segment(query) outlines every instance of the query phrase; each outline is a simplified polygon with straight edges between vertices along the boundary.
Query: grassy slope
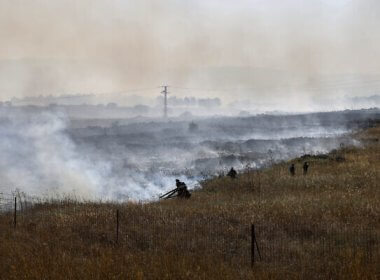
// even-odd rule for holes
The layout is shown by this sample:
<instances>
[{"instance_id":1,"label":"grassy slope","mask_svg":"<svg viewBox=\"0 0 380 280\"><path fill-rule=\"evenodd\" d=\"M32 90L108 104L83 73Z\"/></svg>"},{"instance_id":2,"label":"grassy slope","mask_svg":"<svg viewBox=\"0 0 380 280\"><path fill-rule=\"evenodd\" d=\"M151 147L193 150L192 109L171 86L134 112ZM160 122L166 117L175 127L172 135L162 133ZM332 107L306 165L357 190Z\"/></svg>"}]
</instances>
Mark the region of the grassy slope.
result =
<instances>
[{"instance_id":1,"label":"grassy slope","mask_svg":"<svg viewBox=\"0 0 380 280\"><path fill-rule=\"evenodd\" d=\"M84 204L67 201L37 206L20 215L17 230L11 227L12 215L0 214L0 279L129 279L245 279L258 277L262 279L307 278L375 279L380 276L376 263L380 263L379 258L373 263L364 263L360 254L353 256L349 245L335 254L320 254L314 244L330 233L345 231L349 233L362 228L372 228L380 232L380 143L380 126L355 135L363 144L363 148L345 148L330 154L328 158L308 158L311 170L307 176L298 175L294 177L288 175L289 162L278 164L266 170L249 172L239 175L239 179L220 178L205 182L203 188L195 192L189 201L174 200L157 202L146 205L130 204L119 205L90 203ZM253 270L245 262L249 256L238 251L219 254L224 249L218 247L217 239L227 244L241 239L243 248L249 248L249 233L245 228L253 222L264 231L277 233L270 241L279 248L285 243L292 249L293 261L276 264L264 262L255 266ZM121 211L121 239L118 246L114 241L114 215L116 207ZM193 242L193 252L188 252L177 244ZM223 258L224 254L244 264L239 266ZM294 159L299 173L304 159ZM154 244L140 242L140 235L145 240L155 240ZM314 238L305 240L297 238L308 234ZM345 157L345 162L336 161L336 157ZM265 239L259 242L265 250ZM182 226L182 231L173 230Z\"/></svg>"}]
</instances>

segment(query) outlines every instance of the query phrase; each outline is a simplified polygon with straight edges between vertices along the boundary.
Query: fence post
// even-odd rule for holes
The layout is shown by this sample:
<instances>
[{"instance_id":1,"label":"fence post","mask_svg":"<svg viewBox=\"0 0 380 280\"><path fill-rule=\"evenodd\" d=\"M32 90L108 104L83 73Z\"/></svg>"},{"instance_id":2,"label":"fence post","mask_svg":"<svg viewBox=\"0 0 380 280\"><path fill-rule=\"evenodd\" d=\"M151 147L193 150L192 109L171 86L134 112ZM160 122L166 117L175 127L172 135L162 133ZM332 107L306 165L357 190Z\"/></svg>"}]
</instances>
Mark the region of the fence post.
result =
<instances>
[{"instance_id":1,"label":"fence post","mask_svg":"<svg viewBox=\"0 0 380 280\"><path fill-rule=\"evenodd\" d=\"M14 200L14 228L16 228L17 222L17 198L15 195Z\"/></svg>"},{"instance_id":2,"label":"fence post","mask_svg":"<svg viewBox=\"0 0 380 280\"><path fill-rule=\"evenodd\" d=\"M256 237L255 226L253 223L251 226L251 267L253 267L255 262L255 247L256 247L258 255L261 261L262 259L261 254Z\"/></svg>"},{"instance_id":3,"label":"fence post","mask_svg":"<svg viewBox=\"0 0 380 280\"><path fill-rule=\"evenodd\" d=\"M251 226L251 267L255 266L254 265L255 259L255 227L253 223Z\"/></svg>"},{"instance_id":4,"label":"fence post","mask_svg":"<svg viewBox=\"0 0 380 280\"><path fill-rule=\"evenodd\" d=\"M254 240L256 245L256 247L260 261L262 260L261 254L258 244L256 237L256 233L254 236Z\"/></svg>"},{"instance_id":5,"label":"fence post","mask_svg":"<svg viewBox=\"0 0 380 280\"><path fill-rule=\"evenodd\" d=\"M116 214L116 243L118 243L119 237L119 209L117 209Z\"/></svg>"}]
</instances>

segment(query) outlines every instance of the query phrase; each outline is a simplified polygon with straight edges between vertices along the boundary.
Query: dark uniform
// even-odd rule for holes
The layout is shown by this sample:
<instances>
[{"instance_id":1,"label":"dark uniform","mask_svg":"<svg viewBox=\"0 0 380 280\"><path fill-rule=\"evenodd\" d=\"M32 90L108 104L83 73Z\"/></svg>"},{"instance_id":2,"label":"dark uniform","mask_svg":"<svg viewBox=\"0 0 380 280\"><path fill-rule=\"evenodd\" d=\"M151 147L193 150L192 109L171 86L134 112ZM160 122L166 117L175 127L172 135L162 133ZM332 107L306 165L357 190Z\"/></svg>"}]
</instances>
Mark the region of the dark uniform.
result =
<instances>
[{"instance_id":1,"label":"dark uniform","mask_svg":"<svg viewBox=\"0 0 380 280\"><path fill-rule=\"evenodd\" d=\"M235 179L237 175L237 172L235 171L233 167L232 167L228 173L227 176L232 177L230 178Z\"/></svg>"},{"instance_id":2,"label":"dark uniform","mask_svg":"<svg viewBox=\"0 0 380 280\"><path fill-rule=\"evenodd\" d=\"M179 188L185 183L182 182L178 179L176 179L176 187Z\"/></svg>"},{"instance_id":3,"label":"dark uniform","mask_svg":"<svg viewBox=\"0 0 380 280\"><path fill-rule=\"evenodd\" d=\"M303 174L306 175L308 171L309 166L308 162L304 162L303 167Z\"/></svg>"},{"instance_id":4,"label":"dark uniform","mask_svg":"<svg viewBox=\"0 0 380 280\"><path fill-rule=\"evenodd\" d=\"M191 195L187 188L186 184L185 183L180 181L181 180L176 179L177 195L180 198L190 198Z\"/></svg>"},{"instance_id":5,"label":"dark uniform","mask_svg":"<svg viewBox=\"0 0 380 280\"><path fill-rule=\"evenodd\" d=\"M291 164L290 168L289 166L289 171L292 176L296 175L295 174L295 165L293 164Z\"/></svg>"}]
</instances>

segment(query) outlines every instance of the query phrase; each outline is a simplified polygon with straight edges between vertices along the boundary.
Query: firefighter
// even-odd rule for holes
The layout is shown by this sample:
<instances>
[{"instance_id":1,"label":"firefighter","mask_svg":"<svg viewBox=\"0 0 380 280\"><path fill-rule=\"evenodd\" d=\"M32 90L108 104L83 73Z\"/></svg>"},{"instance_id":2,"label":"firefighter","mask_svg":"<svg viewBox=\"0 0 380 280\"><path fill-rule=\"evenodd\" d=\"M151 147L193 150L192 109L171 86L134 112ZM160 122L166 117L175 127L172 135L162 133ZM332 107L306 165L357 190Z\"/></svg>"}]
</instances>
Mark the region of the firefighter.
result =
<instances>
[{"instance_id":1,"label":"firefighter","mask_svg":"<svg viewBox=\"0 0 380 280\"><path fill-rule=\"evenodd\" d=\"M294 163L290 165L292 166L289 167L289 171L291 175L291 176L295 176L295 164Z\"/></svg>"},{"instance_id":2,"label":"firefighter","mask_svg":"<svg viewBox=\"0 0 380 280\"><path fill-rule=\"evenodd\" d=\"M307 175L308 170L309 166L308 162L304 162L303 167L303 175Z\"/></svg>"},{"instance_id":3,"label":"firefighter","mask_svg":"<svg viewBox=\"0 0 380 280\"><path fill-rule=\"evenodd\" d=\"M232 179L236 179L237 173L236 171L232 166L230 170L227 175L228 176L232 178Z\"/></svg>"},{"instance_id":4,"label":"firefighter","mask_svg":"<svg viewBox=\"0 0 380 280\"><path fill-rule=\"evenodd\" d=\"M190 198L191 195L187 188L186 184L183 182L177 179L176 178L177 195L180 198Z\"/></svg>"}]
</instances>

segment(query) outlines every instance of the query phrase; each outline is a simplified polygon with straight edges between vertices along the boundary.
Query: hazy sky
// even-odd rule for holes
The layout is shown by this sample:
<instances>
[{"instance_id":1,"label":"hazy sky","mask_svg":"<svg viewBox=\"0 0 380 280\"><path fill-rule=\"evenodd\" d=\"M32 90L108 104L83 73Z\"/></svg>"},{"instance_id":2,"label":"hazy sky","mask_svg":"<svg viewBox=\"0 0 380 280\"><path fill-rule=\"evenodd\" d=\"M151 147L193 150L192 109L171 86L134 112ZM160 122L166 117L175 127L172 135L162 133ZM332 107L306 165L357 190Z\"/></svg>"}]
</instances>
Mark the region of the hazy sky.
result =
<instances>
[{"instance_id":1,"label":"hazy sky","mask_svg":"<svg viewBox=\"0 0 380 280\"><path fill-rule=\"evenodd\" d=\"M316 95L346 94L365 95L380 92L380 1L372 0L185 0L0 0L0 99L45 94L67 94L79 92L107 92L136 88L155 87L165 83L181 87L223 89L236 89L236 96L243 98L258 98L264 94L273 97ZM178 91L176 95L201 95L206 92L194 91ZM230 90L209 93L222 98L232 95ZM159 89L141 93L153 96L158 93Z\"/></svg>"}]
</instances>

